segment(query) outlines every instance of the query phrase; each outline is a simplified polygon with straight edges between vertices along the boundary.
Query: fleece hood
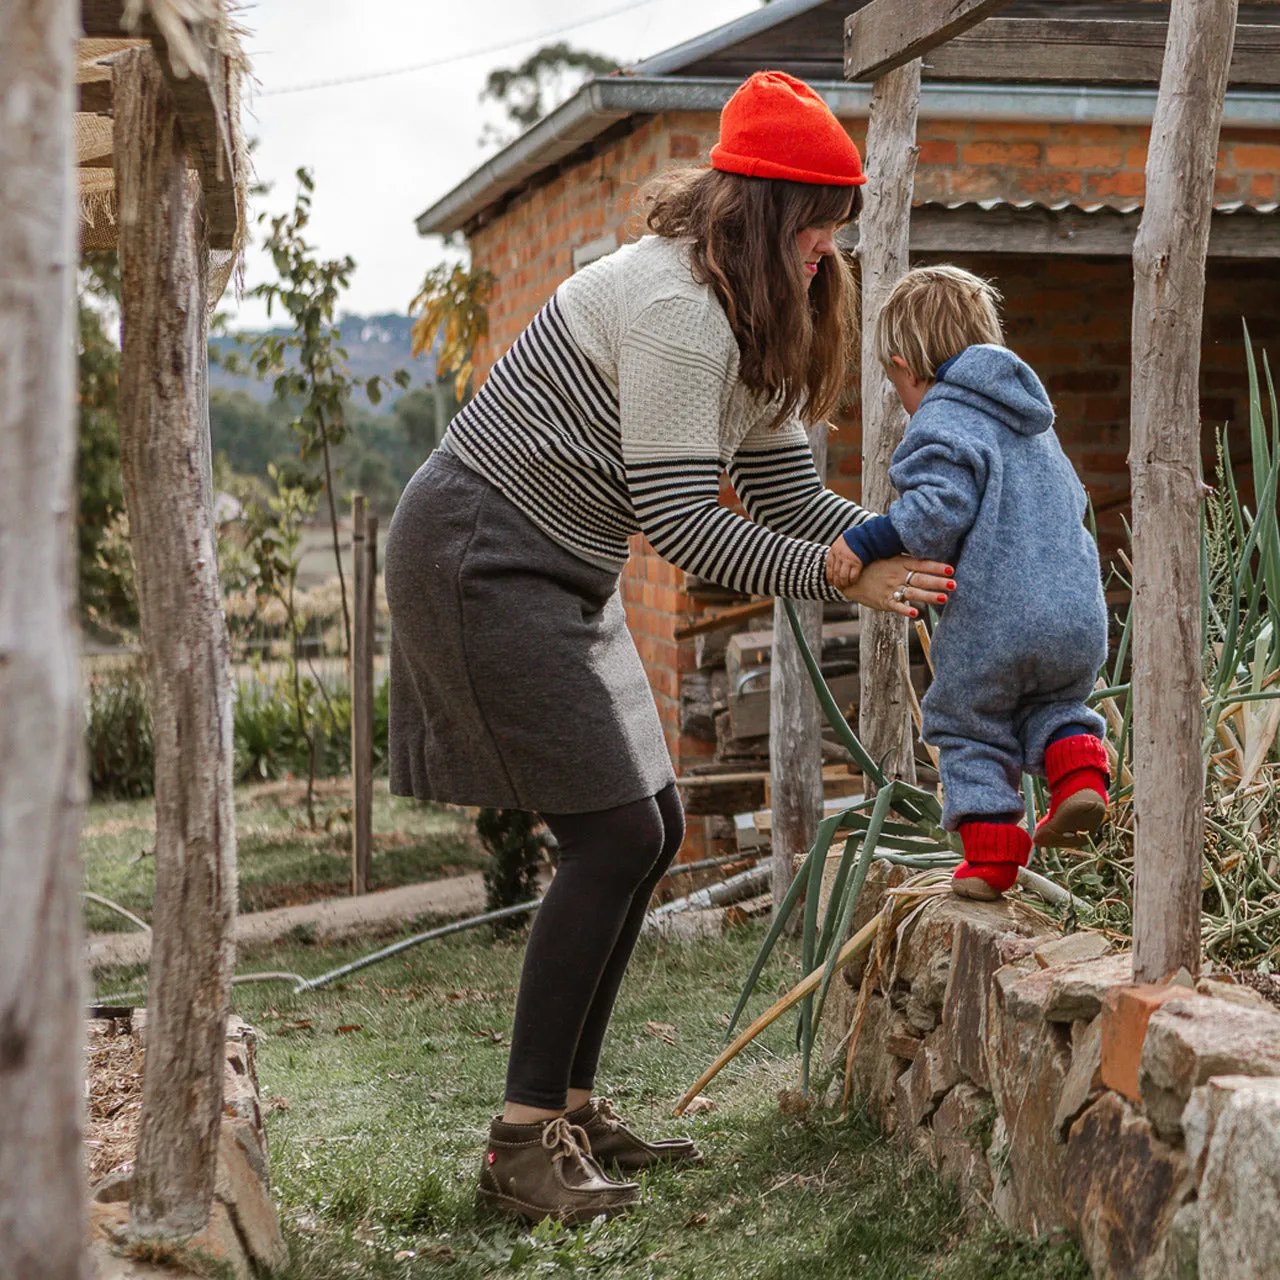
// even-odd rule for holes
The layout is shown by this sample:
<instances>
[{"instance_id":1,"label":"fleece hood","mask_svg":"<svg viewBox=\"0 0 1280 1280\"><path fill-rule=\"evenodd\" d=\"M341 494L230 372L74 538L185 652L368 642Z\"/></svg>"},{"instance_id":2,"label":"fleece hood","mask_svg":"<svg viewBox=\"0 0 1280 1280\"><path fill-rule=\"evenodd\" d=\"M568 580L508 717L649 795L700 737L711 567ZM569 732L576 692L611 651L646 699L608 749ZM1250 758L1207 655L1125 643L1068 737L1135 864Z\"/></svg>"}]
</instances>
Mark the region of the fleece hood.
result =
<instances>
[{"instance_id":1,"label":"fleece hood","mask_svg":"<svg viewBox=\"0 0 1280 1280\"><path fill-rule=\"evenodd\" d=\"M941 367L938 380L922 400L921 405L946 400L970 406L991 416L1016 433L1031 437L1048 430L1054 423L1054 410L1042 383L1034 371L1012 351L1002 345L972 345Z\"/></svg>"}]
</instances>

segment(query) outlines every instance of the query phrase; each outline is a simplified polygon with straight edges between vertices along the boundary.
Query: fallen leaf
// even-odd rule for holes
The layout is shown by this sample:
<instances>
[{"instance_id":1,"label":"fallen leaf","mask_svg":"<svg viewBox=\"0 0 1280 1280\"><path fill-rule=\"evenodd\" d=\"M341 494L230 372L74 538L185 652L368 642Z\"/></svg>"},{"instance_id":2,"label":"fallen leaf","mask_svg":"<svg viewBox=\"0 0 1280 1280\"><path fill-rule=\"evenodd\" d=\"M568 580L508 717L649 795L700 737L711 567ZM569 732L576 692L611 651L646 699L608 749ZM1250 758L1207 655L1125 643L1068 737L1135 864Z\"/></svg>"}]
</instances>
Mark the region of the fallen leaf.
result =
<instances>
[{"instance_id":1,"label":"fallen leaf","mask_svg":"<svg viewBox=\"0 0 1280 1280\"><path fill-rule=\"evenodd\" d=\"M687 1105L684 1111L685 1115L690 1116L710 1112L716 1110L716 1104L712 1100L705 1097L696 1097Z\"/></svg>"},{"instance_id":2,"label":"fallen leaf","mask_svg":"<svg viewBox=\"0 0 1280 1280\"><path fill-rule=\"evenodd\" d=\"M313 1025L312 1020L308 1019L300 1019L284 1023L280 1029L282 1031L311 1029Z\"/></svg>"},{"instance_id":3,"label":"fallen leaf","mask_svg":"<svg viewBox=\"0 0 1280 1280\"><path fill-rule=\"evenodd\" d=\"M708 1215L705 1213L695 1213L688 1218L683 1225L687 1228L704 1226L708 1220Z\"/></svg>"},{"instance_id":4,"label":"fallen leaf","mask_svg":"<svg viewBox=\"0 0 1280 1280\"><path fill-rule=\"evenodd\" d=\"M673 1024L664 1023L653 1021L647 1021L644 1028L648 1034L663 1041L666 1045L674 1045L676 1028Z\"/></svg>"},{"instance_id":5,"label":"fallen leaf","mask_svg":"<svg viewBox=\"0 0 1280 1280\"><path fill-rule=\"evenodd\" d=\"M341 1024L335 1030L335 1034L345 1034L363 1030L362 1024Z\"/></svg>"},{"instance_id":6,"label":"fallen leaf","mask_svg":"<svg viewBox=\"0 0 1280 1280\"><path fill-rule=\"evenodd\" d=\"M273 1096L266 1099L264 1103L264 1107L268 1114L276 1112L287 1112L290 1108L289 1100L281 1096Z\"/></svg>"}]
</instances>

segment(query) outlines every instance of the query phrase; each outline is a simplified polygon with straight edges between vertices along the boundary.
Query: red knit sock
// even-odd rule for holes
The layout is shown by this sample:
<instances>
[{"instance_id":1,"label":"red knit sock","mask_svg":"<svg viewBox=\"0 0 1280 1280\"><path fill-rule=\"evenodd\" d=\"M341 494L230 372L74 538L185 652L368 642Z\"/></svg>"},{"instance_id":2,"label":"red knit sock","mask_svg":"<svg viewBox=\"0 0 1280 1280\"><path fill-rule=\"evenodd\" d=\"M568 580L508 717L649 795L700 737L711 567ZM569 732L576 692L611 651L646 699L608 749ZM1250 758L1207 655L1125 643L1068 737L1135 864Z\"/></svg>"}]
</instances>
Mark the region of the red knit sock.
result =
<instances>
[{"instance_id":1,"label":"red knit sock","mask_svg":"<svg viewBox=\"0 0 1280 1280\"><path fill-rule=\"evenodd\" d=\"M1050 810L1036 827L1037 843L1056 830L1054 820L1063 804L1070 797L1086 789L1095 792L1106 804L1108 797L1108 760L1102 740L1084 733L1057 740L1049 745L1045 753L1045 774L1050 787ZM1090 820L1100 824L1101 813Z\"/></svg>"},{"instance_id":2,"label":"red knit sock","mask_svg":"<svg viewBox=\"0 0 1280 1280\"><path fill-rule=\"evenodd\" d=\"M1021 826L1010 823L971 821L960 824L965 859L953 873L953 890L962 896L994 898L1010 889L1016 881L1019 868L1028 864L1031 842L1030 834ZM986 886L985 890L963 882L975 880Z\"/></svg>"}]
</instances>

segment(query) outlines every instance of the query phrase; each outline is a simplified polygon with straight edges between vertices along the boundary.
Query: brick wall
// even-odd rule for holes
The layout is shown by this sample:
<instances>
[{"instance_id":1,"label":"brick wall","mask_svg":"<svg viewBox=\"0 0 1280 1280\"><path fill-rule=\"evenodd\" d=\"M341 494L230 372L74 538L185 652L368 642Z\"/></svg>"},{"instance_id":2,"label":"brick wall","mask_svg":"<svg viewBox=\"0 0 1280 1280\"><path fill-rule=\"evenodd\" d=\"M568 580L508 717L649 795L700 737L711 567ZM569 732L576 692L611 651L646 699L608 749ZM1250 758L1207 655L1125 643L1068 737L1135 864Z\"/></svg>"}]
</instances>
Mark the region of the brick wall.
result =
<instances>
[{"instance_id":1,"label":"brick wall","mask_svg":"<svg viewBox=\"0 0 1280 1280\"><path fill-rule=\"evenodd\" d=\"M1098 508L1106 550L1120 542L1128 488L1127 470L1131 272L1127 259L948 255L950 259L997 280L1005 293L1007 338L1040 372L1058 407L1060 433ZM621 243L642 233L635 200L645 182L667 166L702 163L717 133L715 113L670 113L653 117L590 159L568 168L554 180L517 198L499 216L469 237L474 263L495 275L488 342L475 353L478 382L569 273L575 248L610 234ZM1142 127L1060 123L923 120L915 194L918 201L1002 199L1129 205L1143 196L1148 129ZM1280 359L1280 263L1211 263L1202 377L1202 409L1207 423L1246 423L1239 319L1247 315L1254 337ZM680 735L679 684L693 657L673 640L676 625L701 611L683 592L683 573L661 560L639 536L621 584L629 622L648 672L677 773L710 753L710 745ZM1225 129L1218 159L1218 200L1276 200L1280 157L1280 130ZM859 493L859 424L855 410L841 421L831 449L831 485L852 498ZM701 824L694 822L684 856L693 858L706 848ZM849 121L850 135L864 148L865 122Z\"/></svg>"}]
</instances>

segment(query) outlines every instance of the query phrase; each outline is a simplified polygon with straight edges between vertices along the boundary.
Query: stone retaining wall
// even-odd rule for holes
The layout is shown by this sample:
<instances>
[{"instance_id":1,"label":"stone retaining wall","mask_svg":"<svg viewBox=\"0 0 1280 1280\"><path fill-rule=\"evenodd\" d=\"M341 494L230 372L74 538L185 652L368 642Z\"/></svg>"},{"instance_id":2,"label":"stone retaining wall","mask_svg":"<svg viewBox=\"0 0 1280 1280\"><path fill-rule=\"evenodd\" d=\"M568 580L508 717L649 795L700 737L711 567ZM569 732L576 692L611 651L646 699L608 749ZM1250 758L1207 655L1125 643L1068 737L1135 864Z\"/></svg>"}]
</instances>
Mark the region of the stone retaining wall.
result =
<instances>
[{"instance_id":1,"label":"stone retaining wall","mask_svg":"<svg viewBox=\"0 0 1280 1280\"><path fill-rule=\"evenodd\" d=\"M1152 1280L1276 1280L1280 1275L1280 1011L1250 988L1212 979L1155 987L1133 985L1131 959L1096 932L1065 935L1024 900L982 904L947 896L932 900L900 928L893 958L876 977L855 1055L854 1081L887 1132L918 1150L960 1186L967 1204L990 1208L1008 1227L1036 1236L1061 1228L1079 1239L1095 1276ZM862 967L851 966L824 1019L824 1052L843 1063ZM858 915L868 920L902 874L876 863Z\"/></svg>"},{"instance_id":2,"label":"stone retaining wall","mask_svg":"<svg viewBox=\"0 0 1280 1280\"><path fill-rule=\"evenodd\" d=\"M230 1268L236 1280L253 1280L254 1276L284 1266L289 1259L270 1189L266 1136L256 1072L254 1029L233 1014L228 1020L225 1051L223 1111L218 1150L215 1195L210 1221L205 1230L185 1243L184 1252L208 1256ZM90 1219L97 1280L138 1280L155 1275L181 1280L182 1270L152 1268L121 1256L129 1213L130 1174L109 1174L91 1192ZM135 1010L127 1032L145 1047L145 1011Z\"/></svg>"}]
</instances>

